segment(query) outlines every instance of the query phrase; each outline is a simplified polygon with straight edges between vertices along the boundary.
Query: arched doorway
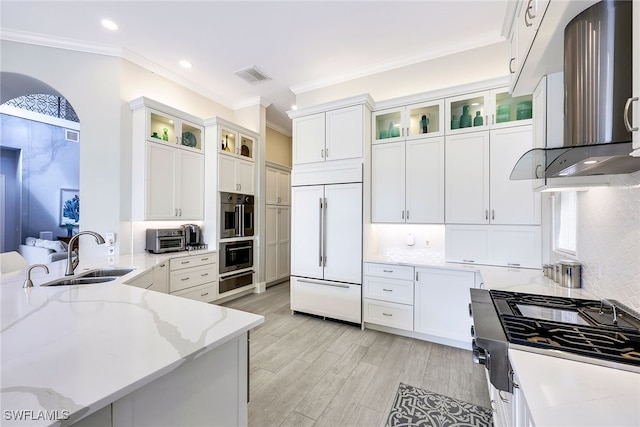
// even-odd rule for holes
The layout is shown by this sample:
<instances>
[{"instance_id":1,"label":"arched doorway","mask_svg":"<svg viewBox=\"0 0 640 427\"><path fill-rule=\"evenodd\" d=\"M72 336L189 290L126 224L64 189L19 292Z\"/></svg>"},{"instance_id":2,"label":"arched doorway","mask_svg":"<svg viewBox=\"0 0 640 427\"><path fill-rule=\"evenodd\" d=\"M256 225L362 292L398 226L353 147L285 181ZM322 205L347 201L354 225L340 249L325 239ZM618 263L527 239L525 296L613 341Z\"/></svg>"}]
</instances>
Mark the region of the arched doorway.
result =
<instances>
[{"instance_id":1,"label":"arched doorway","mask_svg":"<svg viewBox=\"0 0 640 427\"><path fill-rule=\"evenodd\" d=\"M79 192L79 165L80 161L79 132L79 121L74 109L58 91L42 81L21 74L0 72L0 118L2 122L0 141L0 175L4 175L4 187L0 189L0 197L4 202L4 208L0 218L1 252L16 250L26 237L40 237L40 232L50 232L50 238L55 239L59 236L66 236L68 230L62 224L70 221L62 216L63 198L73 197L73 192ZM77 229L77 220L72 228Z\"/></svg>"}]
</instances>

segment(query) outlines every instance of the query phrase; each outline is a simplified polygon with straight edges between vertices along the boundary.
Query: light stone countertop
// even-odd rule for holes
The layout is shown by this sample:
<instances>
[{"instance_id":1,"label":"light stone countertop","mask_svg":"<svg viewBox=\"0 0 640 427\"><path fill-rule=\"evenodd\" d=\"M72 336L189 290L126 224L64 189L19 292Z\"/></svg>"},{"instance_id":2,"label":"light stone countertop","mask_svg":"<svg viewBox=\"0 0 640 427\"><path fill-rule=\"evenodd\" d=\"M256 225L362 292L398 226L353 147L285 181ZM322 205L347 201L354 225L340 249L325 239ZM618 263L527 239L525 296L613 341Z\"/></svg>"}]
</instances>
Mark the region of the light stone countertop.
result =
<instances>
[{"instance_id":1,"label":"light stone countertop","mask_svg":"<svg viewBox=\"0 0 640 427\"><path fill-rule=\"evenodd\" d=\"M136 271L111 282L86 285L45 287L40 284L64 275L66 260L49 264L50 275L38 268L32 271L33 288L22 289L25 272L1 276L0 282L1 329L0 333L1 361L0 384L0 408L2 412L2 425L50 425L51 421L18 422L7 420L6 410L58 411L69 410L70 416L65 425L96 411L173 370L182 364L227 342L264 322L262 316L126 285L124 282L173 257L191 255L208 251L194 251L160 255L142 254L81 260L76 272L107 266L137 267Z\"/></svg>"},{"instance_id":2,"label":"light stone countertop","mask_svg":"<svg viewBox=\"0 0 640 427\"><path fill-rule=\"evenodd\" d=\"M640 374L611 368L518 350L510 349L509 355L512 366L518 377L529 410L537 427L550 426L568 427L573 426L640 426ZM401 258L376 255L365 258L365 262L373 262L459 270L477 272L482 276L483 288L576 298L599 299L606 296L596 296L583 289L570 289L562 287L544 276L541 270L451 263L440 259L424 258Z\"/></svg>"}]
</instances>

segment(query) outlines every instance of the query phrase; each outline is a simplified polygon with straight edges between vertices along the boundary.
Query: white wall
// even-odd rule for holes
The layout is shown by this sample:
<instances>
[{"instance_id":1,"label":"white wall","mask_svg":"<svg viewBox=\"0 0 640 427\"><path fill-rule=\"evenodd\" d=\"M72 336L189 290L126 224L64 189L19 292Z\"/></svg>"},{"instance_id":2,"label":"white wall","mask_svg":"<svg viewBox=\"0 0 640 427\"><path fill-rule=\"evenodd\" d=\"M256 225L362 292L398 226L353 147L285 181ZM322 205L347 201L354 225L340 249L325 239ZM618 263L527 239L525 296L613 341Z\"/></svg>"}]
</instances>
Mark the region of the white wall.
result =
<instances>
[{"instance_id":1,"label":"white wall","mask_svg":"<svg viewBox=\"0 0 640 427\"><path fill-rule=\"evenodd\" d=\"M424 62L311 91L297 94L296 101L298 108L303 108L352 96L369 93L375 101L379 101L471 83L507 76L509 72L507 60L509 53L507 41L430 60Z\"/></svg>"}]
</instances>

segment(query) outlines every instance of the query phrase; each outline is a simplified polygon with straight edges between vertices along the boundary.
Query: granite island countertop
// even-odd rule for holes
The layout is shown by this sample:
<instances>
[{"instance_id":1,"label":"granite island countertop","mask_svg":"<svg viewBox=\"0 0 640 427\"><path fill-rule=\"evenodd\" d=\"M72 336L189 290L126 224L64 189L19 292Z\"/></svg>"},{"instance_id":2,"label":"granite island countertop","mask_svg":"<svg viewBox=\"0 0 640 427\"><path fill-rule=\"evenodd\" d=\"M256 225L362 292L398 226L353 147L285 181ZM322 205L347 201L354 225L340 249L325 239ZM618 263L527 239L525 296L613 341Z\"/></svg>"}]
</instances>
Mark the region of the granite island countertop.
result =
<instances>
[{"instance_id":1,"label":"granite island countertop","mask_svg":"<svg viewBox=\"0 0 640 427\"><path fill-rule=\"evenodd\" d=\"M556 426L560 427L581 426L640 426L640 374L631 372L524 351L509 349L509 358L520 382L520 387L536 426ZM601 299L584 289L565 288L544 276L541 270L454 263L435 257L422 257L374 255L366 258L364 262L374 262L432 268L441 268L475 272L480 275L483 288L576 298Z\"/></svg>"},{"instance_id":2,"label":"granite island countertop","mask_svg":"<svg viewBox=\"0 0 640 427\"><path fill-rule=\"evenodd\" d=\"M162 256L142 254L106 258L82 259L76 270L77 274L89 269L110 266L136 267L135 271L110 282L87 285L46 287L39 285L64 275L66 260L49 264L50 274L46 275L40 268L32 271L33 288L22 289L25 272L2 276L0 284L1 327L0 331L1 361L0 386L0 406L3 416L2 425L51 425L52 421L42 419L27 421L8 420L6 411L55 411L69 416L61 425L66 425L94 412L175 369L179 366L241 335L265 321L262 316L122 284L171 257L193 255L196 251Z\"/></svg>"}]
</instances>

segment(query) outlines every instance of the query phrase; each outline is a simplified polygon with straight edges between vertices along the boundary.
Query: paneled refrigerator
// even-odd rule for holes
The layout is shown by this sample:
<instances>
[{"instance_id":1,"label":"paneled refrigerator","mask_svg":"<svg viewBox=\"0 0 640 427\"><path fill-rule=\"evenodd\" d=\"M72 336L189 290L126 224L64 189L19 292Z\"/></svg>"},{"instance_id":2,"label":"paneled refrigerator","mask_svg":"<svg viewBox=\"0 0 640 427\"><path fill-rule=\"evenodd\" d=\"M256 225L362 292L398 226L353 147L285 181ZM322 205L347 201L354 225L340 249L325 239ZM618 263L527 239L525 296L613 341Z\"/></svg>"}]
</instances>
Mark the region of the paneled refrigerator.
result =
<instances>
[{"instance_id":1,"label":"paneled refrigerator","mask_svg":"<svg viewBox=\"0 0 640 427\"><path fill-rule=\"evenodd\" d=\"M291 310L298 311L361 324L362 239L362 183L344 183L338 184L292 186L291 245Z\"/></svg>"}]
</instances>

